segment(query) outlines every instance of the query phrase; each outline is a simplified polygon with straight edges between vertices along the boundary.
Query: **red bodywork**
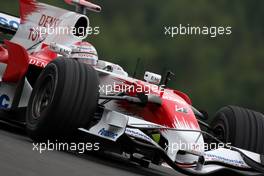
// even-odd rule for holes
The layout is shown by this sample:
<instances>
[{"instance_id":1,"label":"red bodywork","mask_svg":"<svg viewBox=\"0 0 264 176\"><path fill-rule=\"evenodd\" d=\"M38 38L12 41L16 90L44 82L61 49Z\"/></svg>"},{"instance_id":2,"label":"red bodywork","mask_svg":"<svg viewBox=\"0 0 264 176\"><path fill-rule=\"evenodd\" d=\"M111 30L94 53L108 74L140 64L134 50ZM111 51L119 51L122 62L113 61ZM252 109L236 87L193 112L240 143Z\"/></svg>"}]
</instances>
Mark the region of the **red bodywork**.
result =
<instances>
[{"instance_id":1,"label":"red bodywork","mask_svg":"<svg viewBox=\"0 0 264 176\"><path fill-rule=\"evenodd\" d=\"M25 49L25 48L20 45L13 43L9 41L5 40L4 45L0 46L0 62L3 63L7 64L7 67L4 73L2 80L6 82L17 82L22 79L22 77L26 74L29 65L34 65L38 67L44 68L47 64L57 58L57 54L49 50L48 46L44 46L43 49L36 53L28 54L28 53Z\"/></svg>"},{"instance_id":2,"label":"red bodywork","mask_svg":"<svg viewBox=\"0 0 264 176\"><path fill-rule=\"evenodd\" d=\"M160 97L162 101L161 107L153 103L149 103L143 107L126 102L117 102L118 106L124 109L129 112L144 118L145 120L162 125L173 128L196 129L200 129L196 118L190 106L191 102L190 98L185 94L177 90L165 89L162 91L158 89L154 89L151 84L138 80L133 83L127 79L113 78L123 83L121 84L127 84L142 88L149 93ZM38 67L43 68L50 62L57 58L57 54L51 51L48 46L42 43L41 48L38 52L30 54L21 46L17 44L13 43L9 41L5 41L5 46L0 46L0 62L7 64L6 70L3 76L3 81L8 82L17 82L22 79L25 75L28 69L28 65L34 65ZM20 0L20 9L21 23L24 23L28 15L35 11L39 8L36 1L30 0ZM143 92L131 91L128 93L132 96L136 96L137 93L141 93Z\"/></svg>"},{"instance_id":3,"label":"red bodywork","mask_svg":"<svg viewBox=\"0 0 264 176\"><path fill-rule=\"evenodd\" d=\"M119 102L118 106L123 108L130 112L143 118L148 121L169 127L174 128L178 128L199 129L199 126L197 120L190 107L191 101L189 97L185 94L177 90L165 89L163 91L158 89L154 89L155 86L145 82L138 80L134 84L126 80L122 80L115 78L116 79L123 82L123 84L134 85L136 91L138 86L143 90L151 94L156 95L160 97L162 101L162 105L158 106L150 102L147 106L143 107L126 102ZM8 41L4 41L7 48L0 46L0 62L7 64L7 68L5 72L3 77L3 81L8 82L18 82L24 76L27 71L29 64L31 64L43 68L50 62L56 58L57 58L57 54L49 50L48 46L43 45L43 49L36 53L29 55L23 47L17 44ZM132 96L134 96L138 93L142 93L143 92L131 91L128 93Z\"/></svg>"},{"instance_id":4,"label":"red bodywork","mask_svg":"<svg viewBox=\"0 0 264 176\"><path fill-rule=\"evenodd\" d=\"M56 58L57 58L57 54L51 51L50 50L48 46L43 43L41 44L41 48L38 52L29 54L24 47L18 44L5 40L4 45L0 46L0 62L3 63L7 64L7 67L5 71L3 76L2 81L9 82L17 82L22 79L25 75L28 69L29 64L30 65L34 65L38 67L44 68L47 64ZM34 12L40 10L41 8L38 3L34 0L20 0L20 19L21 19L20 23L22 24L26 23L27 17Z\"/></svg>"},{"instance_id":5,"label":"red bodywork","mask_svg":"<svg viewBox=\"0 0 264 176\"><path fill-rule=\"evenodd\" d=\"M173 128L177 128L200 129L196 118L193 112L190 107L191 101L189 97L185 94L177 90L165 89L163 91L158 89L154 89L155 86L145 82L137 80L136 83L132 83L127 80L122 80L114 78L126 84L135 86L135 90L128 93L134 97L137 93L143 93L141 92L137 92L137 87L141 87L141 90L147 91L148 93L159 96L162 101L162 105L158 106L150 102L147 106L143 107L129 103L123 102L119 102L118 106L123 108L130 112L143 118L148 121L169 127ZM17 44L8 41L4 41L7 48L0 46L0 62L7 64L7 68L5 72L3 77L3 81L8 82L17 82L24 76L27 71L29 64L34 65L38 67L44 68L48 63L57 58L57 54L49 50L48 46L44 45L40 51L29 55L23 47Z\"/></svg>"},{"instance_id":6,"label":"red bodywork","mask_svg":"<svg viewBox=\"0 0 264 176\"><path fill-rule=\"evenodd\" d=\"M2 46L0 46L0 62L7 64L7 66L3 76L2 80L6 82L17 82L22 79L26 72L27 72L29 63L29 58L28 54L25 49L21 46L17 44L10 42L6 40L5 43L7 49Z\"/></svg>"},{"instance_id":7,"label":"red bodywork","mask_svg":"<svg viewBox=\"0 0 264 176\"><path fill-rule=\"evenodd\" d=\"M162 102L161 106L154 103L149 103L145 106L140 106L126 102L117 101L117 106L123 109L128 112L140 117L147 121L148 121L168 127L172 128L185 129L191 129L200 130L199 125L197 120L190 106L192 103L189 97L184 93L177 90L167 89L160 90L158 86L150 84L146 82L138 80L132 83L131 81L117 78L118 79L114 78L114 81L119 81L123 84L130 85L134 86L134 89L128 92L130 96L135 96L139 93L145 93L155 95L160 97ZM138 90L145 90L143 91L136 91Z\"/></svg>"}]
</instances>

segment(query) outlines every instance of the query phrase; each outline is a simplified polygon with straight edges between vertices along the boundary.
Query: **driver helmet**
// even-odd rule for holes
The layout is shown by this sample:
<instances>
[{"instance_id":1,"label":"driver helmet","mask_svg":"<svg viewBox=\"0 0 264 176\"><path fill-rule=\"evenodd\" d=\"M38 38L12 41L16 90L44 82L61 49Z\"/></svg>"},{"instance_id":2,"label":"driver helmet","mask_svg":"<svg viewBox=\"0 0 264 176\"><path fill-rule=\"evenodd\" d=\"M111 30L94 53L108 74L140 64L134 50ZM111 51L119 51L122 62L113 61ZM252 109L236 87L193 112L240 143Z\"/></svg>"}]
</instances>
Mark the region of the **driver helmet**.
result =
<instances>
[{"instance_id":1,"label":"driver helmet","mask_svg":"<svg viewBox=\"0 0 264 176\"><path fill-rule=\"evenodd\" d=\"M93 66L97 65L98 59L98 55L96 50L94 46L91 44L87 42L78 42L71 46L72 51L70 57L73 58L77 59L79 61Z\"/></svg>"}]
</instances>

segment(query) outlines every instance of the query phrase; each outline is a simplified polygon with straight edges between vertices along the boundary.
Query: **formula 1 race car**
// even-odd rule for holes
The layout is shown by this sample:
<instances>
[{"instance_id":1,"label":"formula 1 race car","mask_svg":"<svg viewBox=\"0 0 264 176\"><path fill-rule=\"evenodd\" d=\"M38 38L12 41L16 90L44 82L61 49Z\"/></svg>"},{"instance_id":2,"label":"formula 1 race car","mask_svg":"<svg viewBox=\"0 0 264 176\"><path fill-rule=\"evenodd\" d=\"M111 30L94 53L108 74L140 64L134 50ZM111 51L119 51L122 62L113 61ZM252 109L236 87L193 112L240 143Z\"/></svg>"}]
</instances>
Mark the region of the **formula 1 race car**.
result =
<instances>
[{"instance_id":1,"label":"formula 1 race car","mask_svg":"<svg viewBox=\"0 0 264 176\"><path fill-rule=\"evenodd\" d=\"M2 34L12 35L11 40L5 39L0 46L0 96L1 120L20 125L25 125L29 135L35 142L50 139L66 139L78 130L82 134L114 143L123 152L129 154L132 160L137 160L160 165L165 163L175 170L188 175L206 175L218 173L223 171L243 175L264 175L264 117L261 113L235 106L227 106L220 109L211 124L206 124L207 114L194 108L190 99L185 93L166 87L171 75L169 71L162 80L162 76L151 72L145 72L144 81L130 77L119 65L98 59L97 51L90 43L82 41L88 34L84 29L89 28L89 19L86 15L87 10L98 12L101 11L101 7L84 0L65 0L66 3L76 6L76 13L32 0L20 0L20 18L14 17L8 14L0 13L0 29ZM48 29L53 29L53 33L49 32ZM61 28L64 32L59 33Z\"/></svg>"}]
</instances>

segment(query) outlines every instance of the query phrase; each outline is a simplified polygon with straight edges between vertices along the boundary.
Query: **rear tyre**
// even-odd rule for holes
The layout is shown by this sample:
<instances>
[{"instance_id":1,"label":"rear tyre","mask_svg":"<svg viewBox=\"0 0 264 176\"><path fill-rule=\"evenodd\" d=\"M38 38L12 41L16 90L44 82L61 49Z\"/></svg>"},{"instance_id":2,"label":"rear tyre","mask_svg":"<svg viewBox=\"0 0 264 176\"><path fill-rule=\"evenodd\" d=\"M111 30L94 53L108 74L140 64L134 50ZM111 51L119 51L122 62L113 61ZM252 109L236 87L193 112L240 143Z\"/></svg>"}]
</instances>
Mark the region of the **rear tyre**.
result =
<instances>
[{"instance_id":1,"label":"rear tyre","mask_svg":"<svg viewBox=\"0 0 264 176\"><path fill-rule=\"evenodd\" d=\"M64 59L60 58L55 60L46 66L40 75L33 89L29 102L26 114L27 131L32 139L36 141L51 139L61 139L64 137L68 137L76 131L80 127L87 125L91 120L97 107L98 99L98 84L99 86L98 76L95 70L90 66L71 59Z\"/></svg>"},{"instance_id":2,"label":"rear tyre","mask_svg":"<svg viewBox=\"0 0 264 176\"><path fill-rule=\"evenodd\" d=\"M233 146L258 153L263 154L264 152L264 115L258 112L243 108L235 106L226 106L219 110L216 114L215 118L212 123L213 133L214 131L215 136L227 144L229 142Z\"/></svg>"}]
</instances>

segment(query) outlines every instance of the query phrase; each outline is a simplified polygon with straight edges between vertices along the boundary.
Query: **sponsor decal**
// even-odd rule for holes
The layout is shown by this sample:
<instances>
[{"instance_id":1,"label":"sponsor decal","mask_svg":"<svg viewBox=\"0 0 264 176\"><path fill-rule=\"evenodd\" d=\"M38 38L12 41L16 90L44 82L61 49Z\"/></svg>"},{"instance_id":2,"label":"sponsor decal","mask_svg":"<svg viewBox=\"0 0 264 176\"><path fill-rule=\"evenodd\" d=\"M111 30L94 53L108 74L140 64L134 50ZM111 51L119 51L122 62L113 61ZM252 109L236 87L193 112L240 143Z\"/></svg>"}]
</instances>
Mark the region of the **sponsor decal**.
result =
<instances>
[{"instance_id":1,"label":"sponsor decal","mask_svg":"<svg viewBox=\"0 0 264 176\"><path fill-rule=\"evenodd\" d=\"M126 134L127 134L131 136L145 140L149 142L152 142L152 139L140 131L136 129L134 129L126 128L126 132L125 130Z\"/></svg>"},{"instance_id":2,"label":"sponsor decal","mask_svg":"<svg viewBox=\"0 0 264 176\"><path fill-rule=\"evenodd\" d=\"M0 19L0 25L8 27L14 29L18 29L19 25L19 22L12 20L10 20L6 18L1 16Z\"/></svg>"},{"instance_id":3,"label":"sponsor decal","mask_svg":"<svg viewBox=\"0 0 264 176\"><path fill-rule=\"evenodd\" d=\"M0 96L0 108L5 109L7 109L8 108L10 104L9 105L10 101L10 98L6 95L4 94Z\"/></svg>"},{"instance_id":4,"label":"sponsor decal","mask_svg":"<svg viewBox=\"0 0 264 176\"><path fill-rule=\"evenodd\" d=\"M47 67L45 66L49 63L47 61L43 61L39 59L33 59L32 57L29 61L29 64L37 66L42 68Z\"/></svg>"},{"instance_id":5,"label":"sponsor decal","mask_svg":"<svg viewBox=\"0 0 264 176\"><path fill-rule=\"evenodd\" d=\"M205 156L209 159L213 160L215 159L221 161L225 163L229 163L235 165L241 166L241 167L245 166L245 162L241 160L232 159L226 158L225 157L213 154L211 154L205 153Z\"/></svg>"},{"instance_id":6,"label":"sponsor decal","mask_svg":"<svg viewBox=\"0 0 264 176\"><path fill-rule=\"evenodd\" d=\"M40 27L35 28L35 27L30 28L29 31L28 40L35 41L39 41L40 39L44 39L47 35L48 33L46 29L47 28L52 29L54 30L59 24L62 20L58 18L51 16L47 16L49 15L42 14L42 15L39 20L38 25Z\"/></svg>"},{"instance_id":7,"label":"sponsor decal","mask_svg":"<svg viewBox=\"0 0 264 176\"><path fill-rule=\"evenodd\" d=\"M98 133L99 135L109 138L114 139L119 135L111 131L107 130L104 128L102 128Z\"/></svg>"},{"instance_id":8,"label":"sponsor decal","mask_svg":"<svg viewBox=\"0 0 264 176\"><path fill-rule=\"evenodd\" d=\"M39 21L38 25L41 27L49 28L50 27L54 27L58 26L58 24L63 20L61 20L58 18L42 14L42 15Z\"/></svg>"}]
</instances>

